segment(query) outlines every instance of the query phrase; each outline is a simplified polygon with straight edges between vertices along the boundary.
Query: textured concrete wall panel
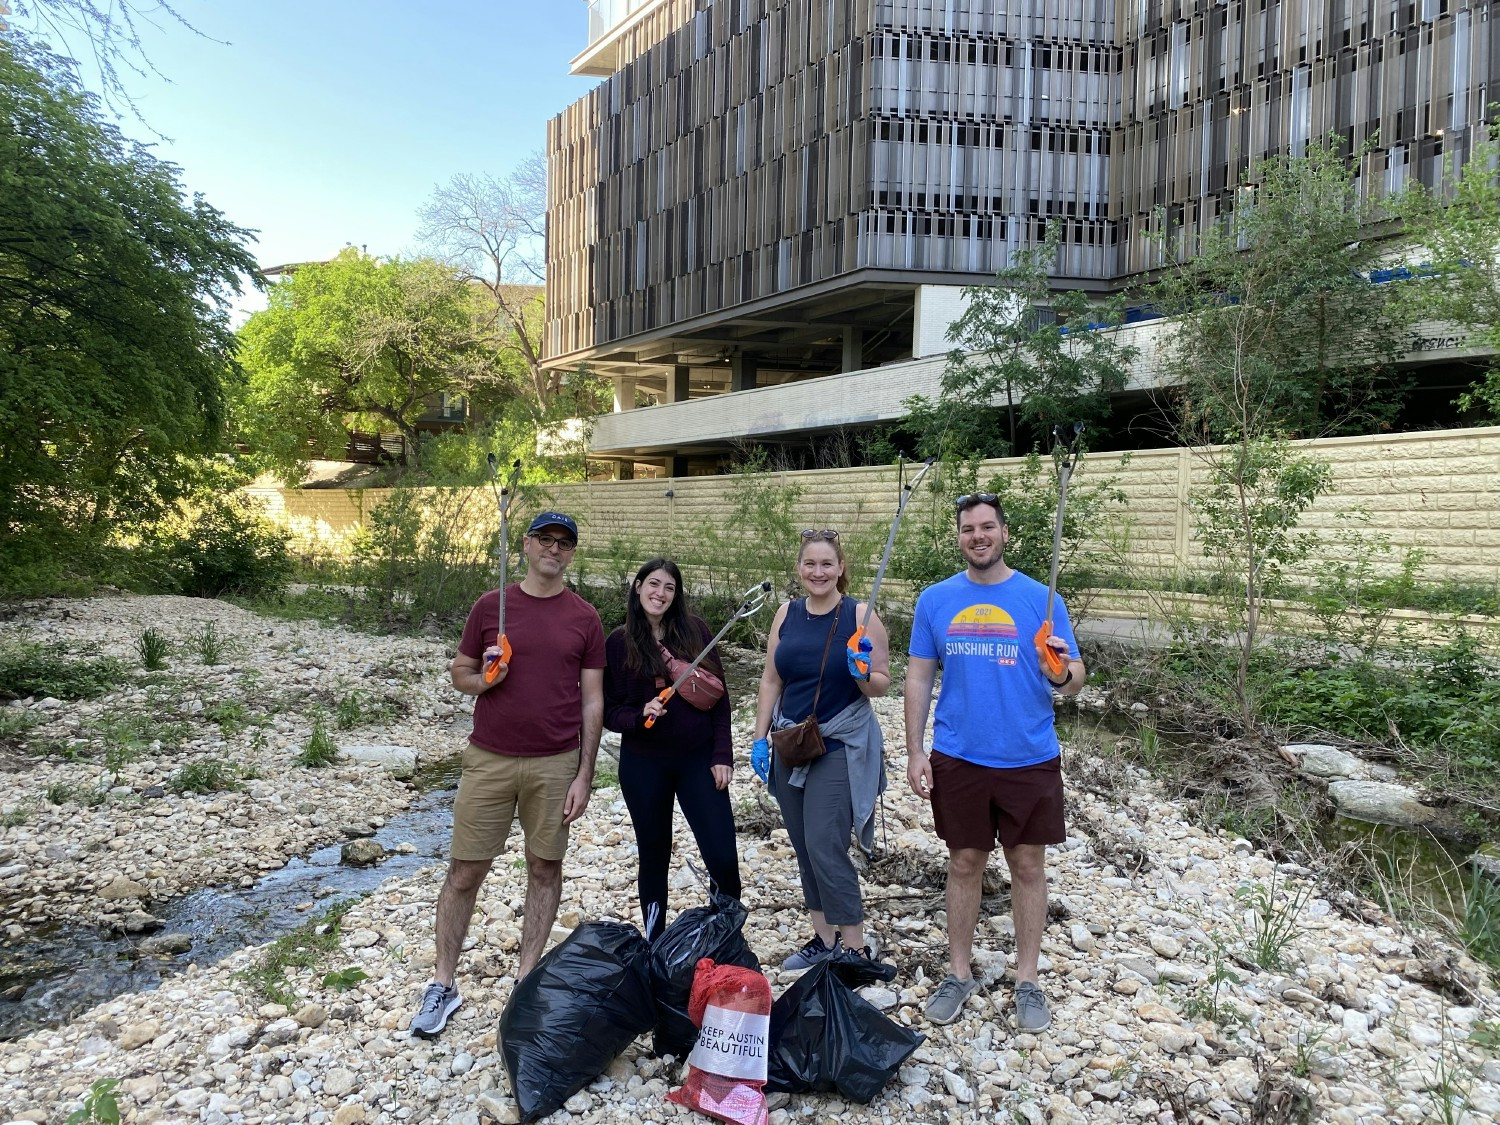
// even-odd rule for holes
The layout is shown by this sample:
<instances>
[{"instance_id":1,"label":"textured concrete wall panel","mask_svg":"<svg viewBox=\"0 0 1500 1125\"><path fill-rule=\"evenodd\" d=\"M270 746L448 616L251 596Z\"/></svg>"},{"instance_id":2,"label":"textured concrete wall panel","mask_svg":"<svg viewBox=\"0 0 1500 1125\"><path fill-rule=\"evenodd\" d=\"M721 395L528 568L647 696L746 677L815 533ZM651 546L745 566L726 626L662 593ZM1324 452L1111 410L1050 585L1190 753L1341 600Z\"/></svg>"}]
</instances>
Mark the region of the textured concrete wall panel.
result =
<instances>
[{"instance_id":1,"label":"textured concrete wall panel","mask_svg":"<svg viewBox=\"0 0 1500 1125\"><path fill-rule=\"evenodd\" d=\"M1331 465L1333 486L1305 515L1302 526L1325 537L1325 547L1305 569L1313 575L1320 561L1342 557L1334 535L1353 525L1386 537L1397 550L1418 546L1427 554L1423 578L1489 586L1500 583L1500 427L1473 430L1335 439L1300 444ZM582 526L583 553L593 566L614 552L667 553L701 561L711 549L703 529L711 527L730 537L736 492L756 485L737 477L692 477L548 486L525 495L513 511L513 526L522 525L546 504L575 514ZM1202 567L1205 559L1193 531L1188 496L1206 480L1206 465L1189 451L1169 449L1134 453L1122 469L1115 454L1094 454L1076 477L1079 484L1115 477L1128 502L1111 512L1098 532L1097 552L1107 559L1106 543L1124 546L1129 567L1155 572ZM849 541L878 551L896 506L896 472L891 466L769 474L771 481L801 490L792 507L792 527L835 528ZM291 530L296 549L311 556L330 556L347 552L349 538L388 496L388 490L255 490L273 518ZM487 489L474 489L462 502L478 550L499 522ZM948 515L925 487L908 505L908 524ZM1021 460L987 461L979 479L1019 470ZM1368 514L1368 522L1340 518L1358 509ZM1399 560L1393 552L1382 563L1392 569ZM788 559L795 550L795 541L785 544Z\"/></svg>"}]
</instances>

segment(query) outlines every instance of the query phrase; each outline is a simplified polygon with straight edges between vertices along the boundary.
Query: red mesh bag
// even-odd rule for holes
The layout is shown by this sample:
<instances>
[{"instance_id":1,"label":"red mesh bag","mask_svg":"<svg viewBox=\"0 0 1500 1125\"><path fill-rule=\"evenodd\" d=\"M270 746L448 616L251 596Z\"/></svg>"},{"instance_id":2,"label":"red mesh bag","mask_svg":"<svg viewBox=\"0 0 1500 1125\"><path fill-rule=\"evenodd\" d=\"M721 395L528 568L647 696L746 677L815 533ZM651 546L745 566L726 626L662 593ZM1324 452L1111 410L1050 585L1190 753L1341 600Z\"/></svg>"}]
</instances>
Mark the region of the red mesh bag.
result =
<instances>
[{"instance_id":1,"label":"red mesh bag","mask_svg":"<svg viewBox=\"0 0 1500 1125\"><path fill-rule=\"evenodd\" d=\"M769 1020L772 1001L770 984L762 973L734 965L720 966L707 957L697 962L689 1003L689 1016L700 1029L698 1041L688 1058L687 1076L682 1087L668 1093L667 1099L719 1120L744 1125L767 1125L767 1112L763 1088L767 1075Z\"/></svg>"}]
</instances>

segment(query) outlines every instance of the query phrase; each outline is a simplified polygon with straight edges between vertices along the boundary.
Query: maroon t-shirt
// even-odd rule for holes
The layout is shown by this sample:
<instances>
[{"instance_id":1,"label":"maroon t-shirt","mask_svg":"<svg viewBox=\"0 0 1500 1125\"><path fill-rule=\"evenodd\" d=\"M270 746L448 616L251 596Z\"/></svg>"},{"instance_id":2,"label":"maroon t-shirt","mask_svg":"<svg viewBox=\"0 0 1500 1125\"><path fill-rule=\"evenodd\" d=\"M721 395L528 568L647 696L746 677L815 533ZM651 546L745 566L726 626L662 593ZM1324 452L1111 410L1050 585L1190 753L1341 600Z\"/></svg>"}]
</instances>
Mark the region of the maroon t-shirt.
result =
<instances>
[{"instance_id":1,"label":"maroon t-shirt","mask_svg":"<svg viewBox=\"0 0 1500 1125\"><path fill-rule=\"evenodd\" d=\"M595 608L568 589L547 599L531 596L514 583L506 589L506 633L513 651L507 678L476 698L472 742L494 753L517 756L546 756L580 748L581 737L581 669L603 669L606 663L603 626ZM458 649L461 655L482 661L485 649L495 643L498 627L498 591L489 591L476 602L469 614Z\"/></svg>"}]
</instances>

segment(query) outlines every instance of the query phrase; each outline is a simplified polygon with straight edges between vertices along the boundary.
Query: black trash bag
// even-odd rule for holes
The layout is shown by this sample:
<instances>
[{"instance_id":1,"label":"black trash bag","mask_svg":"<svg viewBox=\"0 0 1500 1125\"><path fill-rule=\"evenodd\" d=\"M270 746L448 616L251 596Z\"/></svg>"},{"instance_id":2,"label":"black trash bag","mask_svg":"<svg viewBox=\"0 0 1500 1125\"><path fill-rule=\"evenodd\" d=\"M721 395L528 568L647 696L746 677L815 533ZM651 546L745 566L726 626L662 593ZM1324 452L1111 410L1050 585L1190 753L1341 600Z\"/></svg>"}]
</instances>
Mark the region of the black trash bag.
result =
<instances>
[{"instance_id":1,"label":"black trash bag","mask_svg":"<svg viewBox=\"0 0 1500 1125\"><path fill-rule=\"evenodd\" d=\"M602 920L581 925L565 940L545 955L531 972L516 985L502 1013L499 1029L503 1056L523 1122L533 1121L557 1110L571 1096L596 1078L636 1037L652 1026L653 1011L647 969L650 946L632 924Z\"/></svg>"},{"instance_id":2,"label":"black trash bag","mask_svg":"<svg viewBox=\"0 0 1500 1125\"><path fill-rule=\"evenodd\" d=\"M698 961L706 956L718 965L733 965L760 972L760 963L745 941L742 931L748 912L739 900L715 892L706 906L692 908L681 913L651 944L649 971L656 1012L653 1046L658 1055L670 1054L680 1059L687 1055L697 1042L699 1030L688 1015L689 999Z\"/></svg>"},{"instance_id":3,"label":"black trash bag","mask_svg":"<svg viewBox=\"0 0 1500 1125\"><path fill-rule=\"evenodd\" d=\"M766 1090L792 1093L837 1091L843 1098L863 1104L871 1101L926 1037L894 1022L850 989L827 959L816 963L773 1004L769 1028L770 1058Z\"/></svg>"}]
</instances>

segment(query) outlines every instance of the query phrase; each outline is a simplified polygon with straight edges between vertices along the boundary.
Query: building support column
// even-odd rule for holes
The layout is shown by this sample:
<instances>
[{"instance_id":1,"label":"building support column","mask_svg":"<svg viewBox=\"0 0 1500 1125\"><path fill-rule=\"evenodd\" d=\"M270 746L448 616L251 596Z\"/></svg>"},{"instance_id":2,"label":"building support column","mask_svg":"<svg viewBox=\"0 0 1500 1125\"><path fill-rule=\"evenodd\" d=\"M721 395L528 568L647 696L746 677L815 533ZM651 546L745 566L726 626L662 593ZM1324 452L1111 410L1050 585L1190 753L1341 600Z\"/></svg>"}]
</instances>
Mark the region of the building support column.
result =
<instances>
[{"instance_id":1,"label":"building support column","mask_svg":"<svg viewBox=\"0 0 1500 1125\"><path fill-rule=\"evenodd\" d=\"M619 459L614 462L615 472L615 479L620 480L629 480L634 479L634 463L633 459Z\"/></svg>"},{"instance_id":2,"label":"building support column","mask_svg":"<svg viewBox=\"0 0 1500 1125\"><path fill-rule=\"evenodd\" d=\"M637 385L636 379L632 377L620 377L615 380L614 387L614 412L618 413L634 409Z\"/></svg>"},{"instance_id":3,"label":"building support column","mask_svg":"<svg viewBox=\"0 0 1500 1125\"><path fill-rule=\"evenodd\" d=\"M688 400L690 392L690 369L687 365L677 364L668 372L666 380L667 402L671 403L684 402Z\"/></svg>"},{"instance_id":4,"label":"building support column","mask_svg":"<svg viewBox=\"0 0 1500 1125\"><path fill-rule=\"evenodd\" d=\"M730 391L738 391L752 389L756 387L757 365L755 359L742 353L734 356L730 359L731 370Z\"/></svg>"},{"instance_id":5,"label":"building support column","mask_svg":"<svg viewBox=\"0 0 1500 1125\"><path fill-rule=\"evenodd\" d=\"M861 370L863 359L864 334L862 329L854 327L845 327L843 331L843 342L841 372L846 373Z\"/></svg>"}]
</instances>

